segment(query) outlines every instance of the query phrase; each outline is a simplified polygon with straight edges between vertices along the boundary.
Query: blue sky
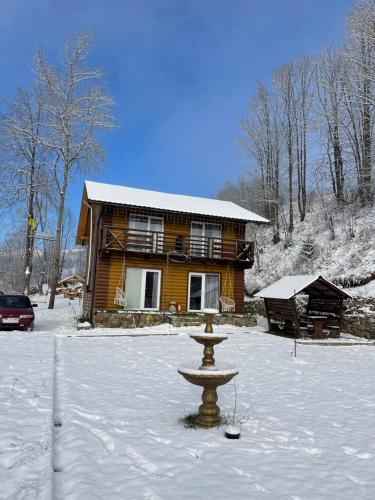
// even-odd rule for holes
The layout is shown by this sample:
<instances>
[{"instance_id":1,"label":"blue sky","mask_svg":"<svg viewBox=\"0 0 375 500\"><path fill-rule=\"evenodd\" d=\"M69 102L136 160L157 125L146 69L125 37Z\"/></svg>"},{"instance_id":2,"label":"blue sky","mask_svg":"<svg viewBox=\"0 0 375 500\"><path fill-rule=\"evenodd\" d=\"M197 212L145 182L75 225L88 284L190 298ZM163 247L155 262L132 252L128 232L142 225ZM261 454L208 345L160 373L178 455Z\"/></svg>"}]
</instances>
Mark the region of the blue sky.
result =
<instances>
[{"instance_id":1,"label":"blue sky","mask_svg":"<svg viewBox=\"0 0 375 500\"><path fill-rule=\"evenodd\" d=\"M106 71L107 89L116 99L115 117L119 126L104 139L108 162L103 171L92 179L143 188L211 197L227 181L234 181L245 169L245 159L236 144L239 134L238 122L245 113L257 79L269 80L273 70L284 62L304 54L315 54L328 45L343 40L345 19L353 4L352 0L76 0L0 0L0 42L1 94L11 95L17 86L26 84L30 77L32 56L37 46L42 46L51 60L56 60L68 34L90 29L94 37L90 60L91 65L101 67ZM77 176L70 191L71 203L77 215L84 180Z\"/></svg>"}]
</instances>

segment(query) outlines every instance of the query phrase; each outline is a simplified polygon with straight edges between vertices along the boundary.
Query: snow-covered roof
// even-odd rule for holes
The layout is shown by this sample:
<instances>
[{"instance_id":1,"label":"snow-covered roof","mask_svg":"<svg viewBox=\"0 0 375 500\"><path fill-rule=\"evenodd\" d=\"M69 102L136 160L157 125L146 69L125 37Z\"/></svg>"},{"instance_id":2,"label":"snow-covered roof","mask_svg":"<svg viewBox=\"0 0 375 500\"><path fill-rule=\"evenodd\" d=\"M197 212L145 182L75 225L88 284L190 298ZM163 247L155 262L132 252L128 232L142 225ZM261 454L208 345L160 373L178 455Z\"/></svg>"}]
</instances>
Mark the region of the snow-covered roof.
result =
<instances>
[{"instance_id":1,"label":"snow-covered roof","mask_svg":"<svg viewBox=\"0 0 375 500\"><path fill-rule=\"evenodd\" d=\"M71 281L75 281L83 283L86 281L83 278L78 275L74 274L76 275L72 275L60 280L58 283L58 284Z\"/></svg>"},{"instance_id":2,"label":"snow-covered roof","mask_svg":"<svg viewBox=\"0 0 375 500\"><path fill-rule=\"evenodd\" d=\"M117 185L86 181L85 183L88 200L155 209L194 214L241 220L251 222L266 223L270 221L231 202L213 199L167 193L140 189Z\"/></svg>"},{"instance_id":3,"label":"snow-covered roof","mask_svg":"<svg viewBox=\"0 0 375 500\"><path fill-rule=\"evenodd\" d=\"M313 275L302 275L286 276L277 281L254 295L256 296L254 297L281 299L288 300L315 282L319 280L330 288L335 289L343 295L350 297L351 296L335 285L318 274Z\"/></svg>"}]
</instances>

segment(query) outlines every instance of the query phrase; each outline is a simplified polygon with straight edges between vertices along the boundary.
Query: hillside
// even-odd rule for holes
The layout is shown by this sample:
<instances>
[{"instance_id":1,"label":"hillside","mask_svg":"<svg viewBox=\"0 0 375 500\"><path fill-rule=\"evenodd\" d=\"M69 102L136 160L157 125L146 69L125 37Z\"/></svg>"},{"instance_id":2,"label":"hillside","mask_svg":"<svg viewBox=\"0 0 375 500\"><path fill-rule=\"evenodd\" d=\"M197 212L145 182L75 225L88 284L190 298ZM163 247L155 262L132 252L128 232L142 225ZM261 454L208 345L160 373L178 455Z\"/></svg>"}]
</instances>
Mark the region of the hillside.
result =
<instances>
[{"instance_id":1,"label":"hillside","mask_svg":"<svg viewBox=\"0 0 375 500\"><path fill-rule=\"evenodd\" d=\"M289 241L285 236L286 232L281 228L280 235L282 239L277 245L272 243L272 228L263 226L250 230L250 238L256 238L257 244L257 258L254 267L246 272L245 283L247 293L251 295L265 286L286 275L304 273L320 273L331 280L346 287L355 287L353 293L359 295L375 295L375 227L375 207L361 208L352 204L338 209L334 202L315 201L310 205L305 222L295 221L295 229ZM297 208L294 216L297 220Z\"/></svg>"}]
</instances>

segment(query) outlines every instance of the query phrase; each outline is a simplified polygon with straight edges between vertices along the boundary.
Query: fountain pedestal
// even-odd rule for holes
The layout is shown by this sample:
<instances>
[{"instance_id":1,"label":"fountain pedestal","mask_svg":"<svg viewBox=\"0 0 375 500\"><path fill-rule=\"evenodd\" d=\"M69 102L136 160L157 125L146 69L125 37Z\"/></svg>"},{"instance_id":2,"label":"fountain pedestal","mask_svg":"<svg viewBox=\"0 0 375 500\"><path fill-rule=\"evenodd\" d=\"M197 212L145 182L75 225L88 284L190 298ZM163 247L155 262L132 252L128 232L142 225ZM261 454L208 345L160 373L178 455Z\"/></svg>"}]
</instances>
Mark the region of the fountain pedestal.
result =
<instances>
[{"instance_id":1,"label":"fountain pedestal","mask_svg":"<svg viewBox=\"0 0 375 500\"><path fill-rule=\"evenodd\" d=\"M201 365L195 362L183 365L179 367L178 372L190 383L203 387L202 399L202 403L199 408L199 413L196 420L196 424L203 427L213 427L218 425L220 421L220 409L217 403L218 398L217 391L218 387L227 383L238 373L238 369L234 365L219 363L215 363L214 352L214 346L227 339L227 335L219 334L214 334L212 330L212 318L216 311L208 310L206 316L206 324L205 333L190 334L190 337L204 346L203 356Z\"/></svg>"}]
</instances>

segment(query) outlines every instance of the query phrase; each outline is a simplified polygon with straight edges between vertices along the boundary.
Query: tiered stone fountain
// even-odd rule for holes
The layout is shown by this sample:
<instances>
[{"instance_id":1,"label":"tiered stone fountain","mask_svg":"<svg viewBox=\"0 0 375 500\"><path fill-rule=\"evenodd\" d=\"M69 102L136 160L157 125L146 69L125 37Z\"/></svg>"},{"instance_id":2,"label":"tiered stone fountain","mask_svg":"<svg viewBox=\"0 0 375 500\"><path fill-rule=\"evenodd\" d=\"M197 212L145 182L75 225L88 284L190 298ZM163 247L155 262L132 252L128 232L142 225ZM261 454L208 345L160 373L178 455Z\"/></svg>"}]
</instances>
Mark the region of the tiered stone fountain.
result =
<instances>
[{"instance_id":1,"label":"tiered stone fountain","mask_svg":"<svg viewBox=\"0 0 375 500\"><path fill-rule=\"evenodd\" d=\"M206 325L204 333L190 334L190 337L204 346L202 364L196 363L195 362L182 365L178 368L178 372L190 383L203 387L202 399L202 403L199 408L199 413L196 419L196 424L203 427L213 427L219 424L220 407L217 404L217 388L229 382L234 376L238 374L238 369L233 365L225 363L216 363L214 356L214 346L229 338L224 334L214 334L212 326L213 316L219 312L214 309L207 309L203 311L206 317Z\"/></svg>"}]
</instances>

